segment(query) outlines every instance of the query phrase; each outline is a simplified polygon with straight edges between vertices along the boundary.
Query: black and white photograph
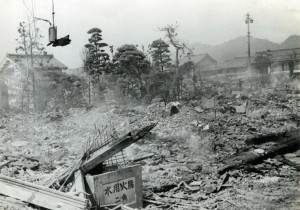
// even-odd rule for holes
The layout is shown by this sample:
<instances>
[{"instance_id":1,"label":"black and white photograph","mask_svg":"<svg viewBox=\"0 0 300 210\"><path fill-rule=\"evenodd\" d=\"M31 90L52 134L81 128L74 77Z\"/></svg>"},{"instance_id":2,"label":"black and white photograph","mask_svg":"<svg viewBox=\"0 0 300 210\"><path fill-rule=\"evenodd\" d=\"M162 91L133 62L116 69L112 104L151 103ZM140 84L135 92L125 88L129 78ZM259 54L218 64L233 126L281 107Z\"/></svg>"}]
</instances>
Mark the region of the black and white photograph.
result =
<instances>
[{"instance_id":1,"label":"black and white photograph","mask_svg":"<svg viewBox=\"0 0 300 210\"><path fill-rule=\"evenodd\" d=\"M0 0L0 210L300 210L300 0L295 0Z\"/></svg>"}]
</instances>

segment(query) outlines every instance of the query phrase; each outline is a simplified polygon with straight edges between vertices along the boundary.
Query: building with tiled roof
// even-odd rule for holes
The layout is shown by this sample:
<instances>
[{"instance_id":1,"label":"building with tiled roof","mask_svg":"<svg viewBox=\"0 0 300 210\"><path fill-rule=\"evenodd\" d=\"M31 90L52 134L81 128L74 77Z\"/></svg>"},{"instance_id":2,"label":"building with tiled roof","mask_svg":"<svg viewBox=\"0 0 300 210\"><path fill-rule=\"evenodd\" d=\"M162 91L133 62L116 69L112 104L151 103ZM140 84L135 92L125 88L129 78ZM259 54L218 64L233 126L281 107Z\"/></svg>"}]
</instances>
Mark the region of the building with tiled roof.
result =
<instances>
[{"instance_id":1,"label":"building with tiled roof","mask_svg":"<svg viewBox=\"0 0 300 210\"><path fill-rule=\"evenodd\" d=\"M270 59L271 63L270 68L271 72L288 72L293 68L296 72L300 70L300 48L292 48L288 49L270 50L255 53L258 56L268 56Z\"/></svg>"},{"instance_id":2,"label":"building with tiled roof","mask_svg":"<svg viewBox=\"0 0 300 210\"><path fill-rule=\"evenodd\" d=\"M300 60L300 48L290 48L292 49L269 50L256 53L251 59L251 71L255 73L265 74L270 73L286 72L290 72L291 68L293 68L295 73L299 72L300 68L299 62ZM206 75L228 74L242 74L247 71L248 63L248 57L237 57L228 60L205 67L202 72ZM270 64L269 68L264 69L260 68L259 64L256 59L259 56L264 56L270 58Z\"/></svg>"},{"instance_id":3,"label":"building with tiled roof","mask_svg":"<svg viewBox=\"0 0 300 210\"><path fill-rule=\"evenodd\" d=\"M181 59L181 62L182 64L187 62L190 61L194 62L195 65L197 70L200 71L204 70L205 68L205 67L217 64L217 61L214 59L208 54L189 54L185 56L184 55Z\"/></svg>"},{"instance_id":4,"label":"building with tiled roof","mask_svg":"<svg viewBox=\"0 0 300 210\"><path fill-rule=\"evenodd\" d=\"M43 69L52 70L59 69L64 70L62 69L67 69L67 66L62 63L53 56L54 55L48 54L50 55L34 55L33 58L34 68L37 69ZM7 62L18 66L21 68L27 68L28 65L30 65L30 56L15 54L7 54L0 64L0 70L1 72L1 67L7 63Z\"/></svg>"},{"instance_id":5,"label":"building with tiled roof","mask_svg":"<svg viewBox=\"0 0 300 210\"><path fill-rule=\"evenodd\" d=\"M19 96L20 96L25 83L24 81L29 80L31 83L31 76L32 72L31 67L31 58L30 56L15 54L7 54L0 63L0 76L5 85L7 85L9 98L12 105L16 104ZM35 74L35 81L39 81L44 82L43 72L48 71L61 71L67 69L67 66L62 63L58 60L52 55L33 55L33 66Z\"/></svg>"},{"instance_id":6,"label":"building with tiled roof","mask_svg":"<svg viewBox=\"0 0 300 210\"><path fill-rule=\"evenodd\" d=\"M216 64L205 67L204 71L202 72L206 75L227 74L233 74L244 73L247 71L248 63L248 57L236 57ZM251 61L251 69L256 71L254 58L252 56Z\"/></svg>"}]
</instances>

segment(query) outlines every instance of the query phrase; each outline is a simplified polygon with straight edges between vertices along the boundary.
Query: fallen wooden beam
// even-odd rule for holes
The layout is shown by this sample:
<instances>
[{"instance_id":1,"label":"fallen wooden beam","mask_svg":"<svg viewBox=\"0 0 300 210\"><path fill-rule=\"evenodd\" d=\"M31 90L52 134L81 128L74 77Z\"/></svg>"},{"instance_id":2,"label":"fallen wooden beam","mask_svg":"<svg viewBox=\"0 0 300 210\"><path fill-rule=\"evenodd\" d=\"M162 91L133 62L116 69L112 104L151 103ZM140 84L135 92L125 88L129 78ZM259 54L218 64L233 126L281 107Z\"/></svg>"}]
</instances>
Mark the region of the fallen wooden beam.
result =
<instances>
[{"instance_id":1,"label":"fallen wooden beam","mask_svg":"<svg viewBox=\"0 0 300 210\"><path fill-rule=\"evenodd\" d=\"M93 154L90 159L89 159L82 164L80 168L84 174L85 173L86 173L113 156L145 136L147 134L156 126L156 124L152 124L148 126L147 126L140 130L133 132L131 132L120 139L114 142L113 143L102 148Z\"/></svg>"},{"instance_id":2,"label":"fallen wooden beam","mask_svg":"<svg viewBox=\"0 0 300 210\"><path fill-rule=\"evenodd\" d=\"M87 206L87 200L82 198L69 195L65 193L50 189L49 188L22 181L15 179L6 176L0 175L0 194L19 199L19 200L49 209L58 210L84 210Z\"/></svg>"},{"instance_id":3,"label":"fallen wooden beam","mask_svg":"<svg viewBox=\"0 0 300 210\"><path fill-rule=\"evenodd\" d=\"M254 137L246 140L245 143L249 145L260 144L261 144L272 141L273 142L278 142L283 141L292 136L296 136L296 135L300 136L300 129L295 129L295 130L279 132L277 133L271 133L259 136Z\"/></svg>"},{"instance_id":4,"label":"fallen wooden beam","mask_svg":"<svg viewBox=\"0 0 300 210\"><path fill-rule=\"evenodd\" d=\"M253 152L246 152L236 157L234 157L232 161L224 167L219 170L218 169L218 174L222 174L230 170L239 168L242 166L249 164L256 164L268 158L272 158L280 154L282 154L296 151L300 149L300 136L295 135L289 138L284 142L280 142L280 144L276 146L271 147L270 149L265 151L265 153L261 154Z\"/></svg>"}]
</instances>

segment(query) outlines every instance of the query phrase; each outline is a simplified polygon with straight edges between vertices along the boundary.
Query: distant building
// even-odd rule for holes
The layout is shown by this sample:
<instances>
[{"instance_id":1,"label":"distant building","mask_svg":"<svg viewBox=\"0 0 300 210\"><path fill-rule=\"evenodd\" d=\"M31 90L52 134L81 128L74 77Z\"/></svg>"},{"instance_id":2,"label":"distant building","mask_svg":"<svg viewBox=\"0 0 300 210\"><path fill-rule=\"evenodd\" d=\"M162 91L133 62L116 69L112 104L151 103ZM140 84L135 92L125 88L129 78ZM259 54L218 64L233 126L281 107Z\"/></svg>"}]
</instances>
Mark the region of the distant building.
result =
<instances>
[{"instance_id":1,"label":"distant building","mask_svg":"<svg viewBox=\"0 0 300 210\"><path fill-rule=\"evenodd\" d=\"M259 52L256 53L257 56L261 55L261 56L265 55L269 57L271 63L270 68L270 73L289 72L293 69L295 74L296 73L300 72L300 48L291 48L289 49L271 50Z\"/></svg>"},{"instance_id":2,"label":"distant building","mask_svg":"<svg viewBox=\"0 0 300 210\"><path fill-rule=\"evenodd\" d=\"M235 57L237 58L230 59L223 62L208 66L203 69L203 74L208 76L215 75L228 75L233 74L231 75L238 74L242 74L246 73L248 65L248 57ZM257 71L256 67L255 66L255 60L252 56L251 61L251 68L253 71Z\"/></svg>"},{"instance_id":3,"label":"distant building","mask_svg":"<svg viewBox=\"0 0 300 210\"><path fill-rule=\"evenodd\" d=\"M30 56L14 54L7 54L2 60L0 64L0 76L5 84L8 88L8 93L10 101L10 104L15 104L17 101L20 94L24 88L25 82L28 77L31 83L31 60ZM62 71L68 67L62 63L58 60L52 55L33 55L33 63L36 80L39 80L42 74L41 73L45 71Z\"/></svg>"},{"instance_id":4,"label":"distant building","mask_svg":"<svg viewBox=\"0 0 300 210\"><path fill-rule=\"evenodd\" d=\"M208 54L198 54L192 55L188 54L181 59L181 63L183 64L189 61L190 61L194 62L196 69L196 71L202 71L208 66L214 65L217 64L217 61L214 59Z\"/></svg>"},{"instance_id":5,"label":"distant building","mask_svg":"<svg viewBox=\"0 0 300 210\"><path fill-rule=\"evenodd\" d=\"M270 50L266 51L258 52L251 58L251 72L260 74L275 73L285 72L286 73L290 73L292 69L294 73L300 72L300 48L292 48L290 49ZM218 75L233 75L242 74L246 73L248 65L247 61L249 57L236 57L214 65L206 66L202 71L203 74L207 76ZM270 64L264 64L270 66L265 68L267 69L262 68L256 59L259 56L263 56L267 59L269 59Z\"/></svg>"}]
</instances>

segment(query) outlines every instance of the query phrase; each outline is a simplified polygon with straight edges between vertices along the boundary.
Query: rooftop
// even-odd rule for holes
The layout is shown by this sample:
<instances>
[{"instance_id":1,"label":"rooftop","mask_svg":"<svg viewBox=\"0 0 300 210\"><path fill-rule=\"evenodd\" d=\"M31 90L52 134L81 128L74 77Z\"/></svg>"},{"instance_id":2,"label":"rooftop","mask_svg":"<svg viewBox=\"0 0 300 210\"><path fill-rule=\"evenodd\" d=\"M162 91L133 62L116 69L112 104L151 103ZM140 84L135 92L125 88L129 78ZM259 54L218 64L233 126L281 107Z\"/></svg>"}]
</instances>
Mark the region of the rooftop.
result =
<instances>
[{"instance_id":1,"label":"rooftop","mask_svg":"<svg viewBox=\"0 0 300 210\"><path fill-rule=\"evenodd\" d=\"M53 55L49 54L50 55L35 55L33 56L34 62L34 67L36 68L55 69L67 69L68 67L55 58ZM19 66L23 67L27 66L27 56L22 54L7 54L6 57L15 63ZM30 60L30 56L28 56L29 62Z\"/></svg>"}]
</instances>

